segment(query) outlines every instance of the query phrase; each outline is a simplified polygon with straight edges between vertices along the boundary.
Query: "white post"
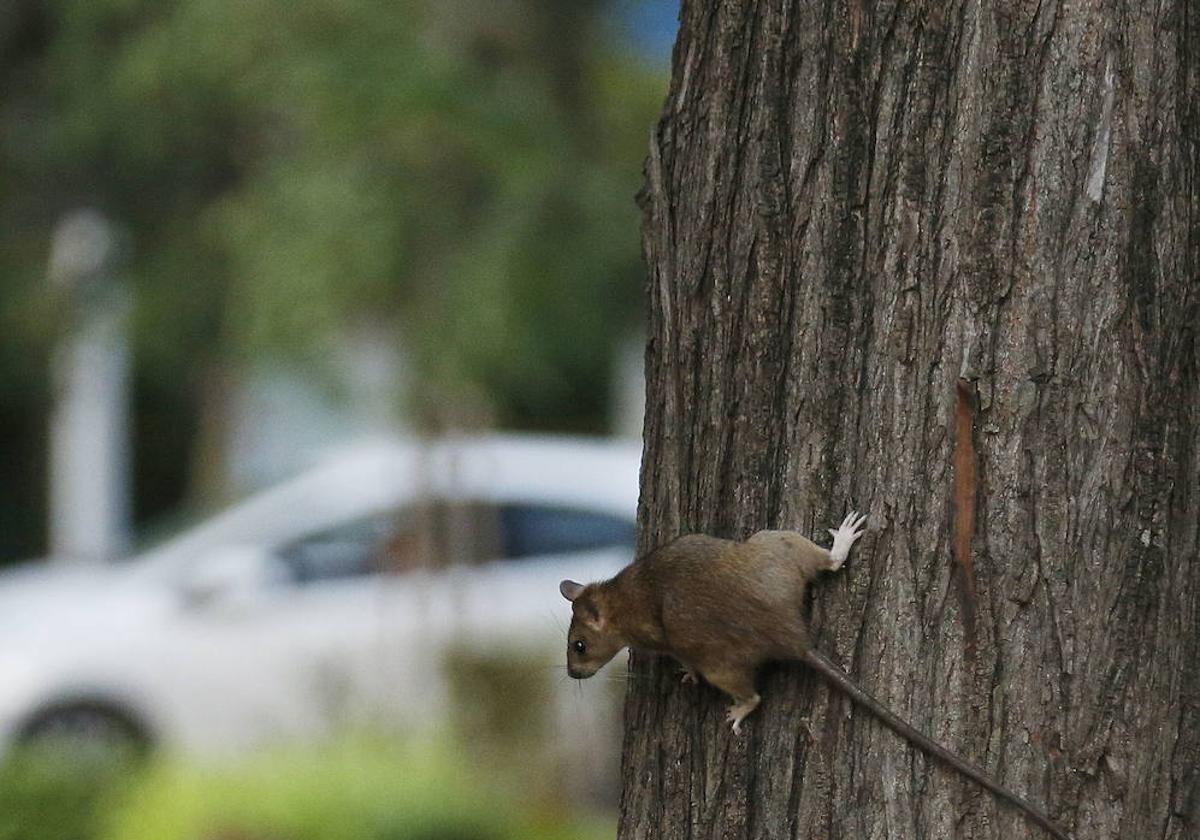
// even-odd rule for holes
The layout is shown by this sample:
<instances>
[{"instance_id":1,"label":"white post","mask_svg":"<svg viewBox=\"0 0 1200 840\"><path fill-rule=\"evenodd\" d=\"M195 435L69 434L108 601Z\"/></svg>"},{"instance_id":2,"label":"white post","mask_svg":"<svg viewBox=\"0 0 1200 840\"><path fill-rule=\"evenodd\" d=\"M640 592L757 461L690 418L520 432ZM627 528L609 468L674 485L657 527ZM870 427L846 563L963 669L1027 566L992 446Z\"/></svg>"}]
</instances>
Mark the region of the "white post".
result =
<instances>
[{"instance_id":1,"label":"white post","mask_svg":"<svg viewBox=\"0 0 1200 840\"><path fill-rule=\"evenodd\" d=\"M129 468L128 411L129 350L127 335L129 296L115 275L117 244L112 226L95 210L81 210L64 217L55 231L49 263L49 280L61 303L67 326L55 352L53 371L55 390L50 429L49 538L52 559L64 562L101 562L125 555L129 545Z\"/></svg>"},{"instance_id":2,"label":"white post","mask_svg":"<svg viewBox=\"0 0 1200 840\"><path fill-rule=\"evenodd\" d=\"M645 334L640 332L625 338L618 346L614 364L614 374L612 386L612 406L611 425L614 434L619 437L638 440L642 439L645 408L645 392L646 386L644 370L645 344Z\"/></svg>"}]
</instances>

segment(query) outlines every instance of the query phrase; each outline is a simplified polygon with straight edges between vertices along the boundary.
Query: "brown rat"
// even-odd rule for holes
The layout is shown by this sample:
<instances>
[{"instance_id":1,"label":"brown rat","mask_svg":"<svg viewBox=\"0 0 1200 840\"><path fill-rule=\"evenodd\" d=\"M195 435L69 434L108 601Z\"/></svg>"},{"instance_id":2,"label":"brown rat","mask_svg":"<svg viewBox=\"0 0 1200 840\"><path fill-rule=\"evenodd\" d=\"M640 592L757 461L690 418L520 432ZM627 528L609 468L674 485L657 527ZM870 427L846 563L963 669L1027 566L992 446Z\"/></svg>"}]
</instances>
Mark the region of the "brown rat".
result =
<instances>
[{"instance_id":1,"label":"brown rat","mask_svg":"<svg viewBox=\"0 0 1200 840\"><path fill-rule=\"evenodd\" d=\"M988 777L984 771L955 755L902 720L858 686L834 663L809 647L808 631L800 609L807 584L821 571L840 569L867 518L851 512L832 533L833 545L828 551L793 531L759 531L742 543L697 534L680 537L645 556L607 581L586 585L564 580L559 592L573 604L568 639L568 673L579 680L593 675L625 646L671 655L683 665L686 681L694 681L697 673L734 700L727 714L735 733L740 733L741 723L761 702L754 683L759 667L771 660L803 660L903 737L1024 811L1033 821L1061 840L1070 839L1043 811Z\"/></svg>"}]
</instances>

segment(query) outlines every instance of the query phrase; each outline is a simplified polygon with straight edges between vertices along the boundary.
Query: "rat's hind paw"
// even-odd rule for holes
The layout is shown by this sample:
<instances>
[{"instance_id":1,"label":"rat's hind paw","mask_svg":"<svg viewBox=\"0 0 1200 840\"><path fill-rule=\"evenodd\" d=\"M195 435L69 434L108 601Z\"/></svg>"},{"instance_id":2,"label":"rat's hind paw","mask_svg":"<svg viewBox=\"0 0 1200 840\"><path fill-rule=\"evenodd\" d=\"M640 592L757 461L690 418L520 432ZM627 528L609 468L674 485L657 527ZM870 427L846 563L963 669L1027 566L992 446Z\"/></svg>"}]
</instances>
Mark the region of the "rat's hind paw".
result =
<instances>
[{"instance_id":1,"label":"rat's hind paw","mask_svg":"<svg viewBox=\"0 0 1200 840\"><path fill-rule=\"evenodd\" d=\"M741 731L741 722L751 713L755 710L761 701L761 697L757 693L747 699L733 704L727 711L727 720L731 722L733 733L740 735Z\"/></svg>"}]
</instances>

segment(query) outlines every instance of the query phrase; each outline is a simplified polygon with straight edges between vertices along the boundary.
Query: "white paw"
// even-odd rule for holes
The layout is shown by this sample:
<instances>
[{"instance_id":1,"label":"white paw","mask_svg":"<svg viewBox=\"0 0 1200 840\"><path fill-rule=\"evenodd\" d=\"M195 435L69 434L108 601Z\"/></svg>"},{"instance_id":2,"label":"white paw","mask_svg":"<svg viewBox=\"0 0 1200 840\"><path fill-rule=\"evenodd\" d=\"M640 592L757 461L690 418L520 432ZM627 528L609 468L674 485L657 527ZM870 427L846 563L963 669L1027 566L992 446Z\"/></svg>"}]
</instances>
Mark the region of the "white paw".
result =
<instances>
[{"instance_id":1,"label":"white paw","mask_svg":"<svg viewBox=\"0 0 1200 840\"><path fill-rule=\"evenodd\" d=\"M756 709L761 700L760 695L756 694L754 696L745 701L735 704L728 708L726 718L732 725L732 731L739 736L741 732L741 723L748 715Z\"/></svg>"},{"instance_id":2,"label":"white paw","mask_svg":"<svg viewBox=\"0 0 1200 840\"><path fill-rule=\"evenodd\" d=\"M830 569L835 571L840 568L847 558L853 543L862 536L867 518L866 514L859 514L852 510L844 519L838 529L828 529L833 538L833 545L830 551Z\"/></svg>"}]
</instances>

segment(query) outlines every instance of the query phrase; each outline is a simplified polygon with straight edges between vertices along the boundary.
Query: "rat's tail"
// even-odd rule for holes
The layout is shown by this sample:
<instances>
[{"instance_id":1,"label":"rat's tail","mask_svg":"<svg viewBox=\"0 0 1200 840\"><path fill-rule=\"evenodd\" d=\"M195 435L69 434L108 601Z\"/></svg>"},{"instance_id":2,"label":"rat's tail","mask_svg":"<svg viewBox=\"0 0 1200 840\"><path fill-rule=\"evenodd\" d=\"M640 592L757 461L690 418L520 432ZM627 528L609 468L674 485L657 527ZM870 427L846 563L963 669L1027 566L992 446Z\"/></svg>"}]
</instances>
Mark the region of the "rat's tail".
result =
<instances>
[{"instance_id":1,"label":"rat's tail","mask_svg":"<svg viewBox=\"0 0 1200 840\"><path fill-rule=\"evenodd\" d=\"M809 649L804 656L804 661L843 691L851 698L874 714L887 726L924 751L937 758L998 796L1023 810L1033 821L1060 840L1071 840L1065 831L1059 827L1039 808L991 779L984 771L951 752L894 714L881 703L861 688L839 667L819 652Z\"/></svg>"}]
</instances>

